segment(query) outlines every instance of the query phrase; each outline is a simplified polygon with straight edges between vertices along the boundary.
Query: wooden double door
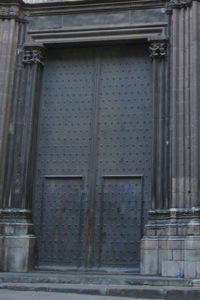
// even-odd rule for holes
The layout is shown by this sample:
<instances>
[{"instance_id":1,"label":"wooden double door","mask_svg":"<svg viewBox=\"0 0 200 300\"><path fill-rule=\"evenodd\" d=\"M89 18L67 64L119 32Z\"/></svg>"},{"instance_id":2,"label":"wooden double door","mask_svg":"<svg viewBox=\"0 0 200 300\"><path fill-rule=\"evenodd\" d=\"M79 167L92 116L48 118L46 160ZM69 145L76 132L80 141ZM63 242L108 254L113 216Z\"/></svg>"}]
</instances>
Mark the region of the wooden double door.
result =
<instances>
[{"instance_id":1,"label":"wooden double door","mask_svg":"<svg viewBox=\"0 0 200 300\"><path fill-rule=\"evenodd\" d=\"M152 101L152 68L147 46L142 44L123 45L49 49L44 71L41 96L37 144L36 171L34 186L33 214L37 243L37 263L39 267L58 268L108 268L137 269L139 265L140 242L143 223L146 218L150 203L151 175L153 106Z\"/></svg>"}]
</instances>

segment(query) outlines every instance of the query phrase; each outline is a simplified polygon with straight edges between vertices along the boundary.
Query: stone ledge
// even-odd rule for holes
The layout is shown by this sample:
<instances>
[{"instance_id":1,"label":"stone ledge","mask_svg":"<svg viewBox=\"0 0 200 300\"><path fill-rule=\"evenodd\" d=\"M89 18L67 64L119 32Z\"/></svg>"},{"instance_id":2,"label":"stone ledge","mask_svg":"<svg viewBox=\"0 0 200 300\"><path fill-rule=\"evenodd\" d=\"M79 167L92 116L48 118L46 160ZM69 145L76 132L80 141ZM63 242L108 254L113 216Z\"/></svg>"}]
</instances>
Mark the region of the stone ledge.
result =
<instances>
[{"instance_id":1,"label":"stone ledge","mask_svg":"<svg viewBox=\"0 0 200 300\"><path fill-rule=\"evenodd\" d=\"M191 218L200 218L200 208L198 207L194 207L190 208L180 208L162 209L153 209L149 211L149 215L151 220L161 220L174 219L188 219L188 217L191 221Z\"/></svg>"},{"instance_id":2,"label":"stone ledge","mask_svg":"<svg viewBox=\"0 0 200 300\"><path fill-rule=\"evenodd\" d=\"M14 219L15 222L17 220L15 219L22 220L30 220L31 218L31 212L30 210L22 209L0 209L0 217L1 223L5 220L10 220Z\"/></svg>"},{"instance_id":3,"label":"stone ledge","mask_svg":"<svg viewBox=\"0 0 200 300\"><path fill-rule=\"evenodd\" d=\"M33 224L19 223L13 224L15 223L0 223L0 236L11 236L15 235L16 236L27 234L28 235L33 234Z\"/></svg>"}]
</instances>

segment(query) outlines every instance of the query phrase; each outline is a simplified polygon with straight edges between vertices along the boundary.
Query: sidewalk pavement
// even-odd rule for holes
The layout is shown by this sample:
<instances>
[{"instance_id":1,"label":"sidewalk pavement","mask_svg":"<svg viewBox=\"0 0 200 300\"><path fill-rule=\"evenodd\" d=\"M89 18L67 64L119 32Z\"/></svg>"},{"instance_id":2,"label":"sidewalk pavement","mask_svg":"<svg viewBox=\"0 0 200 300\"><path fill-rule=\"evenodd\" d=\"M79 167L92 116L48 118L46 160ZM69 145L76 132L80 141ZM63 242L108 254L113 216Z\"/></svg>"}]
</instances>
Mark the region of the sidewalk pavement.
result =
<instances>
[{"instance_id":1,"label":"sidewalk pavement","mask_svg":"<svg viewBox=\"0 0 200 300\"><path fill-rule=\"evenodd\" d=\"M29 300L33 299L50 300L54 299L57 300L122 300L134 299L169 300L200 300L200 279L192 280L184 279L142 276L131 274L113 274L79 273L73 273L41 272L36 272L29 273L0 273L0 300Z\"/></svg>"},{"instance_id":2,"label":"sidewalk pavement","mask_svg":"<svg viewBox=\"0 0 200 300\"><path fill-rule=\"evenodd\" d=\"M33 299L42 300L141 300L141 299L135 298L118 297L100 296L95 296L83 295L59 293L45 292L25 291L17 291L0 289L0 300L35 300ZM142 299L143 300L150 300L148 299ZM155 299L158 300L163 300L161 299Z\"/></svg>"}]
</instances>

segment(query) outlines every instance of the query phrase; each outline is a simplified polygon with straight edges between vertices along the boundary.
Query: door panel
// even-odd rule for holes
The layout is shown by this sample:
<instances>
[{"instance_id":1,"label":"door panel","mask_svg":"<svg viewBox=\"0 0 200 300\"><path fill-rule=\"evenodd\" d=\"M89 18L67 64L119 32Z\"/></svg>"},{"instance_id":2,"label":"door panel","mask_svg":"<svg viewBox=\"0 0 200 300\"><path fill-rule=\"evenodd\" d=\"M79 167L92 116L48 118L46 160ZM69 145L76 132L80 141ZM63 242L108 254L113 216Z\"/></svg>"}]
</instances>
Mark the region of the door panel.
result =
<instances>
[{"instance_id":1,"label":"door panel","mask_svg":"<svg viewBox=\"0 0 200 300\"><path fill-rule=\"evenodd\" d=\"M102 241L99 245L96 243L96 247L100 253L99 266L108 266L139 267L139 254L141 234L141 218L145 216L143 210L149 210L150 194L151 172L152 122L152 93L151 70L151 62L147 54L147 48L139 46L128 46L101 50L100 56L99 79L98 121L97 160L96 164L97 180L96 207L98 208L96 214L97 225L101 223L103 217L103 226L98 239L97 236L98 228L96 228L94 241ZM112 176L117 181L109 187L110 201L107 196L103 201L103 213L101 203L101 184L102 178L110 178L107 176ZM128 219L130 205L135 208L132 217L129 221L125 218L124 221L120 219L119 211L127 210L126 214ZM115 208L111 211L106 212L107 206L106 201L113 204ZM110 226L113 222L113 218L115 218L115 228L109 232ZM123 189L129 192L123 193ZM95 257L99 257L96 251ZM104 179L104 183L108 182Z\"/></svg>"},{"instance_id":2,"label":"door panel","mask_svg":"<svg viewBox=\"0 0 200 300\"><path fill-rule=\"evenodd\" d=\"M142 177L138 176L107 176L103 178L102 193L102 226L101 230L102 234L101 245L101 266L116 267L138 267L139 253L139 243L141 236L141 214L142 192Z\"/></svg>"},{"instance_id":3,"label":"door panel","mask_svg":"<svg viewBox=\"0 0 200 300\"><path fill-rule=\"evenodd\" d=\"M44 196L43 216L42 220L43 220L41 235L40 251L41 255L41 261L44 263L55 263L71 265L80 265L80 255L82 231L82 224L83 218L82 213L83 209L82 196L82 177L62 176L48 176L45 178L43 198Z\"/></svg>"},{"instance_id":4,"label":"door panel","mask_svg":"<svg viewBox=\"0 0 200 300\"><path fill-rule=\"evenodd\" d=\"M34 193L34 219L37 241L37 265L42 266L102 268L111 267L137 268L139 264L139 246L143 221L147 217L150 201L151 170L152 102L151 62L145 45L126 45L120 46L51 49L45 67L41 103L36 174Z\"/></svg>"},{"instance_id":5,"label":"door panel","mask_svg":"<svg viewBox=\"0 0 200 300\"><path fill-rule=\"evenodd\" d=\"M79 267L82 262L82 253L86 253L86 243L82 242L83 238L82 234L85 229L85 222L82 224L80 217L85 220L87 207L87 195L85 195L83 190L88 184L88 178L90 158L90 150L92 126L91 122L93 102L94 84L94 61L93 54L86 49L60 49L58 50L49 51L44 73L43 87L41 99L40 120L38 139L38 146L35 188L34 215L34 219L37 241L37 263L41 265L74 266ZM73 212L73 216L76 220L77 227L72 227L71 232L65 240L64 232L55 238L53 232L62 227L64 215L59 207L65 205L66 214L64 228L69 228L69 218L68 214ZM73 184L78 185L75 189L81 189L80 195L76 194L76 200L71 198L72 189ZM62 240L64 249L62 251L62 259L57 249L58 244L61 248ZM85 186L77 179L77 181L70 179L72 176L81 178ZM55 189L54 193L51 197L49 190L54 187ZM49 259L47 261L45 252L48 248ZM55 178L55 181L47 179L50 175ZM41 228L43 228L42 241L40 237ZM81 256L77 259L77 253L81 252ZM55 188L56 181L59 188ZM83 227L78 230L79 224ZM49 220L46 218L50 214ZM82 241L75 243L79 239Z\"/></svg>"}]
</instances>

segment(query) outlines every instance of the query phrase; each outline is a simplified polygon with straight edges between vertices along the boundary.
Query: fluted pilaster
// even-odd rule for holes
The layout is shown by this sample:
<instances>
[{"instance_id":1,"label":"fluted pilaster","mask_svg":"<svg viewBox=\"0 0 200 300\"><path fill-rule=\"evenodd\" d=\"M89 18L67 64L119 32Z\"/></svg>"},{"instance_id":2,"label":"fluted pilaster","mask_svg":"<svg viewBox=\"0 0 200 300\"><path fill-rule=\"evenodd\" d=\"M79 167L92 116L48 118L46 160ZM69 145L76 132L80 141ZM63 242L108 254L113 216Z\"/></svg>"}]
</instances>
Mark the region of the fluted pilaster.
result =
<instances>
[{"instance_id":1,"label":"fluted pilaster","mask_svg":"<svg viewBox=\"0 0 200 300\"><path fill-rule=\"evenodd\" d=\"M5 164L5 160L7 140L7 135L9 128L9 118L11 106L12 92L14 77L16 58L18 37L19 27L15 20L4 20L0 19L0 41L1 45L0 50L0 204L3 200L3 192L4 176L6 167ZM9 129L12 130L12 128Z\"/></svg>"},{"instance_id":2,"label":"fluted pilaster","mask_svg":"<svg viewBox=\"0 0 200 300\"><path fill-rule=\"evenodd\" d=\"M141 242L141 274L160 274L163 276L177 276L177 271L182 277L189 278L195 278L200 276L199 250L200 248L200 208L199 193L200 189L199 158L199 125L200 120L199 111L199 103L200 87L199 83L200 71L200 58L199 48L200 36L199 29L200 1L184 0L171 0L167 6L167 12L169 15L171 27L170 41L171 55L170 59L171 63L170 74L171 83L170 102L170 167L171 195L168 207L158 209L157 205L152 206L153 209L149 212L150 219L145 228L145 234Z\"/></svg>"},{"instance_id":3,"label":"fluted pilaster","mask_svg":"<svg viewBox=\"0 0 200 300\"><path fill-rule=\"evenodd\" d=\"M4 208L30 209L32 190L31 191L34 168L33 159L34 161L34 145L37 144L32 141L35 137L37 129L37 123L39 104L39 96L41 81L41 74L44 63L44 47L37 45L28 45L21 49L20 57L21 61L20 62L19 69L16 73L14 85L16 88L13 98L13 108L11 112L9 127L13 127L14 134L12 136L9 132L8 144L7 142L6 170L4 186Z\"/></svg>"},{"instance_id":4,"label":"fluted pilaster","mask_svg":"<svg viewBox=\"0 0 200 300\"><path fill-rule=\"evenodd\" d=\"M16 72L16 68L18 63L20 48L23 43L24 29L26 24L28 20L28 13L23 11L23 8L19 4L17 0L15 5L14 1L10 4L4 1L0 2L0 70L0 207L4 207L6 205L5 202L4 191L5 193L5 179L7 175L8 171L6 164L6 158L8 155L8 141L10 137L14 135L14 128L13 124L10 120L13 110L14 80ZM9 195L6 201L10 202L8 201ZM7 205L9 206L9 202Z\"/></svg>"},{"instance_id":5,"label":"fluted pilaster","mask_svg":"<svg viewBox=\"0 0 200 300\"><path fill-rule=\"evenodd\" d=\"M153 61L153 73L154 95L153 94L154 102L154 121L153 119L154 125L153 152L152 175L152 189L151 206L153 209L168 208L169 204L169 110L168 91L167 86L168 82L168 40L166 39L150 40L150 56Z\"/></svg>"},{"instance_id":6,"label":"fluted pilaster","mask_svg":"<svg viewBox=\"0 0 200 300\"><path fill-rule=\"evenodd\" d=\"M194 1L192 7L187 7L180 9L174 9L172 17L172 45L172 94L171 125L172 161L172 199L171 208L189 208L199 206L199 132L199 105L198 96L200 92L200 87L198 84L199 73L198 24L198 18L200 11L200 3Z\"/></svg>"},{"instance_id":7,"label":"fluted pilaster","mask_svg":"<svg viewBox=\"0 0 200 300\"><path fill-rule=\"evenodd\" d=\"M31 223L31 213L27 204L23 196L26 192L26 181L24 175L29 165L29 161L27 160L26 149L27 128L29 128L30 119L26 120L27 105L24 90L24 84L22 56L23 55L22 48L24 43L26 28L26 24L28 20L28 15L22 6L23 2L19 0L14 1L0 1L0 271L12 271L25 272L33 267L33 259L35 238L33 234L33 226Z\"/></svg>"}]
</instances>

